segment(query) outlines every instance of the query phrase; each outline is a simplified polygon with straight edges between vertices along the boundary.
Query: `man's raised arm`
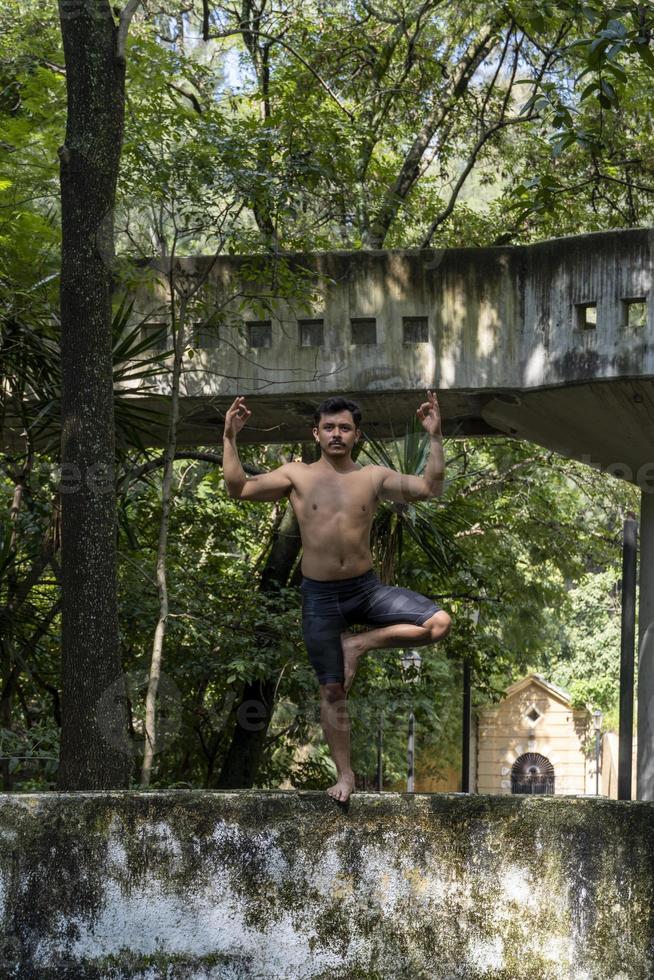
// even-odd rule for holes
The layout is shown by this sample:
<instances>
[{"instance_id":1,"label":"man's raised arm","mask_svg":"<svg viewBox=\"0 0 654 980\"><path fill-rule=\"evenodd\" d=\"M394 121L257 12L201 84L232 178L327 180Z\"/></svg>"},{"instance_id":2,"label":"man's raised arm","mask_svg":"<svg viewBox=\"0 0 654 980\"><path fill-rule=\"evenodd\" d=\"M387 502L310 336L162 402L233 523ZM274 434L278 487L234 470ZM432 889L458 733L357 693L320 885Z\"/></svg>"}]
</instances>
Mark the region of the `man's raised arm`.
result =
<instances>
[{"instance_id":1,"label":"man's raised arm","mask_svg":"<svg viewBox=\"0 0 654 980\"><path fill-rule=\"evenodd\" d=\"M430 439L430 451L423 477L430 496L439 496L443 493L445 470L445 463L442 440L442 420L437 398L435 393L428 391L428 401L418 408L417 414Z\"/></svg>"},{"instance_id":2,"label":"man's raised arm","mask_svg":"<svg viewBox=\"0 0 654 980\"><path fill-rule=\"evenodd\" d=\"M430 438L430 453L422 476L403 474L391 469L385 470L380 487L381 496L385 499L400 502L409 502L428 499L443 494L445 463L442 442L441 417L437 399L434 393L428 391L428 401L422 404L417 411L417 415Z\"/></svg>"},{"instance_id":3,"label":"man's raised arm","mask_svg":"<svg viewBox=\"0 0 654 980\"><path fill-rule=\"evenodd\" d=\"M244 471L237 451L236 437L251 415L251 411L247 408L243 397L237 397L226 413L223 440L223 474L228 494L233 498L263 501L276 501L287 495L292 488L292 483L289 472L291 464L286 464L271 472L250 477Z\"/></svg>"}]
</instances>

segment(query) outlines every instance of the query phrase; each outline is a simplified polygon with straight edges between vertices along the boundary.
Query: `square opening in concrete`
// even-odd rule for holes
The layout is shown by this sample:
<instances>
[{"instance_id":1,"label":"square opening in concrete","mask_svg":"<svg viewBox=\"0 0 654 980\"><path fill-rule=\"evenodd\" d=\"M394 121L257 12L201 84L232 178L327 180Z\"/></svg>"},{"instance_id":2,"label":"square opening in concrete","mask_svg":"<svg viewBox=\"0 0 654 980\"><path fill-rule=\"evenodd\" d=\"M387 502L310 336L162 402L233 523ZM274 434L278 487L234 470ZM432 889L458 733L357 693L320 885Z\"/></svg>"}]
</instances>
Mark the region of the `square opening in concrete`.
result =
<instances>
[{"instance_id":1,"label":"square opening in concrete","mask_svg":"<svg viewBox=\"0 0 654 980\"><path fill-rule=\"evenodd\" d=\"M351 318L351 335L353 344L362 345L373 345L377 343L376 332L376 318Z\"/></svg>"},{"instance_id":2,"label":"square opening in concrete","mask_svg":"<svg viewBox=\"0 0 654 980\"><path fill-rule=\"evenodd\" d=\"M424 343L428 343L428 319L425 315L418 317L402 317L403 331L403 343L407 344Z\"/></svg>"},{"instance_id":3,"label":"square opening in concrete","mask_svg":"<svg viewBox=\"0 0 654 980\"><path fill-rule=\"evenodd\" d=\"M577 327L580 329L595 329L597 325L597 303L576 303Z\"/></svg>"},{"instance_id":4,"label":"square opening in concrete","mask_svg":"<svg viewBox=\"0 0 654 980\"><path fill-rule=\"evenodd\" d=\"M259 321L251 321L247 323L247 335L249 348L272 348L272 325L270 320L261 320Z\"/></svg>"},{"instance_id":5,"label":"square opening in concrete","mask_svg":"<svg viewBox=\"0 0 654 980\"><path fill-rule=\"evenodd\" d=\"M213 349L219 346L219 335L217 323L213 323L207 320L194 324L192 330L193 346L199 349Z\"/></svg>"},{"instance_id":6,"label":"square opening in concrete","mask_svg":"<svg viewBox=\"0 0 654 980\"><path fill-rule=\"evenodd\" d=\"M645 297L635 297L631 298L624 298L622 302L623 326L635 328L641 328L646 326L647 322L647 302Z\"/></svg>"},{"instance_id":7,"label":"square opening in concrete","mask_svg":"<svg viewBox=\"0 0 654 980\"><path fill-rule=\"evenodd\" d=\"M298 321L300 346L304 348L319 347L324 345L324 319L302 319Z\"/></svg>"},{"instance_id":8,"label":"square opening in concrete","mask_svg":"<svg viewBox=\"0 0 654 980\"><path fill-rule=\"evenodd\" d=\"M143 340L148 342L148 348L157 351L162 351L166 349L167 345L167 340L168 326L166 322L150 322L142 325L141 330L141 335Z\"/></svg>"}]
</instances>

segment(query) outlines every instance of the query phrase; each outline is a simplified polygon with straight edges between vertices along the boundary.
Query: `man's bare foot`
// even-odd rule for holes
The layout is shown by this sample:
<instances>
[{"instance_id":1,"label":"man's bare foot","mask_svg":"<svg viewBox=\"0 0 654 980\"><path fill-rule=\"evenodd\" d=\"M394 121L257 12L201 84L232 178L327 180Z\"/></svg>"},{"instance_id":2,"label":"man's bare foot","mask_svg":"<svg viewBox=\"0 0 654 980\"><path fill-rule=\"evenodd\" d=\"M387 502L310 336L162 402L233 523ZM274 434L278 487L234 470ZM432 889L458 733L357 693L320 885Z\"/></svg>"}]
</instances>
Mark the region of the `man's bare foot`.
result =
<instances>
[{"instance_id":1,"label":"man's bare foot","mask_svg":"<svg viewBox=\"0 0 654 980\"><path fill-rule=\"evenodd\" d=\"M359 657L366 652L366 646L361 634L352 634L348 632L344 632L341 636L341 640L344 659L344 688L346 693L349 691L356 673Z\"/></svg>"},{"instance_id":2,"label":"man's bare foot","mask_svg":"<svg viewBox=\"0 0 654 980\"><path fill-rule=\"evenodd\" d=\"M339 776L338 781L326 791L331 797L340 802L346 802L349 798L355 787L355 780L354 773L350 772Z\"/></svg>"}]
</instances>

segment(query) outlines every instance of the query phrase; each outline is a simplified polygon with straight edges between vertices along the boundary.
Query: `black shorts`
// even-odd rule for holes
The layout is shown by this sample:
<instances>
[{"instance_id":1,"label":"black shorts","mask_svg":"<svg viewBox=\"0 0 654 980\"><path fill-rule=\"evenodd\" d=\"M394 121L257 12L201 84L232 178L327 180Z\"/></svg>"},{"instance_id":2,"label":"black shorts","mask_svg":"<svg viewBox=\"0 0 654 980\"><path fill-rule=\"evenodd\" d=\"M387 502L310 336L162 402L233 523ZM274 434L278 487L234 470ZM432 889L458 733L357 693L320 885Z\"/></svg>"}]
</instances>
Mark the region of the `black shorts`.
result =
<instances>
[{"instance_id":1,"label":"black shorts","mask_svg":"<svg viewBox=\"0 0 654 980\"><path fill-rule=\"evenodd\" d=\"M354 624L363 624L378 627L405 623L421 626L442 608L423 595L404 588L383 585L372 570L362 575L341 580L321 581L303 577L301 585L302 601L303 633L310 661L315 670L320 683L343 683L344 676L341 634Z\"/></svg>"}]
</instances>

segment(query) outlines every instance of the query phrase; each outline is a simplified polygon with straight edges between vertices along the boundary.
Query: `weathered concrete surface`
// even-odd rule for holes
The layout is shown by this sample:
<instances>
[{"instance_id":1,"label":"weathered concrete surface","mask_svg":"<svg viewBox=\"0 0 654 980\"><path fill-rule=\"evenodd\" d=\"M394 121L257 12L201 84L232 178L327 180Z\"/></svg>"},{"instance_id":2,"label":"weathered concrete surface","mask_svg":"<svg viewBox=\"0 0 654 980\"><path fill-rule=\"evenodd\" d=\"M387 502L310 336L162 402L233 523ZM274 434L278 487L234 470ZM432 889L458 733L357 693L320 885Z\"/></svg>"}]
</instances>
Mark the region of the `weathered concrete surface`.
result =
<instances>
[{"instance_id":1,"label":"weathered concrete surface","mask_svg":"<svg viewBox=\"0 0 654 980\"><path fill-rule=\"evenodd\" d=\"M246 792L158 792L150 793L5 795L0 798L0 909L2 916L2 977L41 980L60 978L230 978L408 980L451 978L508 980L562 978L585 980L645 980L653 975L654 805L589 799L372 794L355 795L347 813L319 793Z\"/></svg>"},{"instance_id":2,"label":"weathered concrete surface","mask_svg":"<svg viewBox=\"0 0 654 980\"><path fill-rule=\"evenodd\" d=\"M323 253L281 256L277 264L252 256L179 258L175 276L193 279L209 268L203 301L191 314L198 323L212 315L214 326L200 329L194 358L184 380L182 441L208 443L220 436L221 413L235 394L251 394L252 419L241 438L266 442L306 439L315 405L328 393L348 392L363 404L366 430L383 437L401 431L425 388L439 389L449 434L509 433L603 466L623 467L622 476L636 480L636 470L651 462L648 477L654 489L654 309L651 300L653 230L643 229L574 236L521 247ZM138 290L135 315L151 310L154 320L165 320L165 288ZM271 347L250 347L247 325L256 320L270 322ZM301 319L322 320L322 343L301 347ZM354 343L352 320L375 319L376 343ZM423 318L424 341L406 342L404 318ZM629 322L635 299L646 302L645 323ZM583 304L596 304L594 327L582 327Z\"/></svg>"}]
</instances>

